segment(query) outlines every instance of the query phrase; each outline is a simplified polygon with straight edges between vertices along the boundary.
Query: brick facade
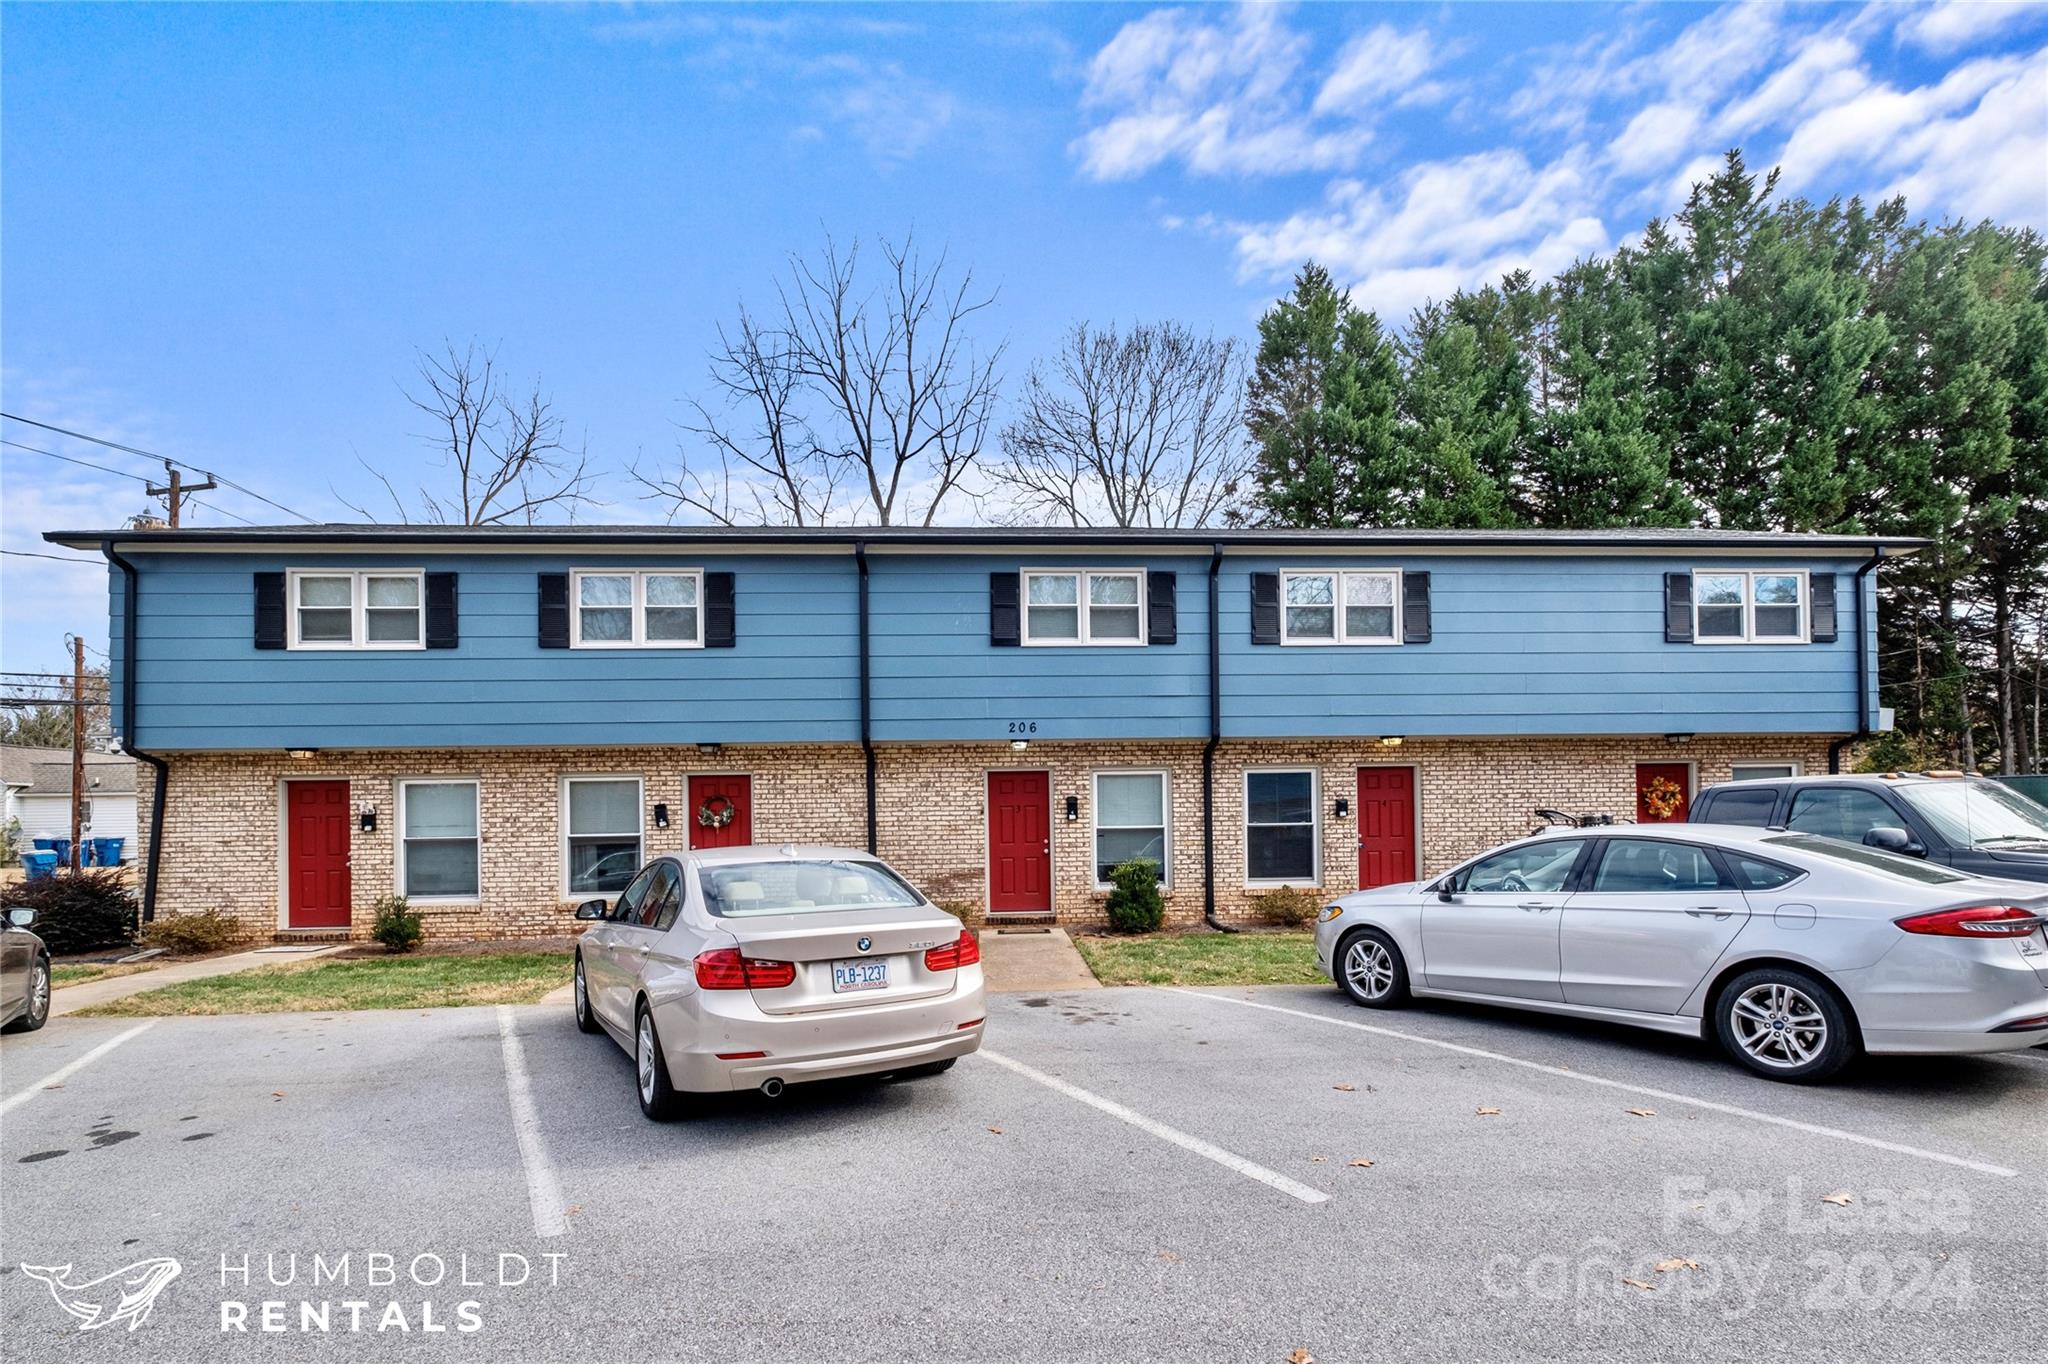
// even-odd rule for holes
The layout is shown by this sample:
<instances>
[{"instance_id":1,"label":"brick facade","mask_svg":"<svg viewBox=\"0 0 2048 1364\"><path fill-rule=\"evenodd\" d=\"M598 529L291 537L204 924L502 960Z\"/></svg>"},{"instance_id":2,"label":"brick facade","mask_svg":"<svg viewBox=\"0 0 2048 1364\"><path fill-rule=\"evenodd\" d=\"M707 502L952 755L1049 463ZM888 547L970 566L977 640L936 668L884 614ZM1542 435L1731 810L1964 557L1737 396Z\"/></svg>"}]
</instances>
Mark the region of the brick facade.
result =
<instances>
[{"instance_id":1,"label":"brick facade","mask_svg":"<svg viewBox=\"0 0 2048 1364\"><path fill-rule=\"evenodd\" d=\"M219 908L265 938L279 929L283 855L282 782L302 778L346 779L353 810L378 810L376 831L352 830L352 934L366 935L376 899L394 889L398 780L442 776L473 778L481 783L482 893L475 906L421 906L430 935L511 937L567 932L575 898L562 894L561 778L568 775L638 775L643 781L643 845L649 855L683 850L693 817L684 793L689 773L751 774L755 842L864 843L863 755L852 745L731 746L715 756L689 748L461 750L321 752L300 761L275 752L173 755L159 899L162 914ZM1430 875L1487 846L1528 832L1536 806L1630 815L1636 762L1692 763L1695 789L1728 779L1734 761L1793 761L1809 773L1826 770L1825 736L1704 736L1677 744L1652 736L1632 739L1428 739L1389 748L1370 740L1228 741L1216 753L1215 880L1219 915L1247 919L1256 890L1244 884L1244 771L1261 766L1313 767L1317 773L1323 895L1340 894L1357 886L1356 818L1335 819L1332 806L1340 796L1355 804L1358 767L1401 764L1417 770L1422 873ZM1203 896L1201 742L1038 742L1020 753L1003 744L884 745L878 757L878 851L935 899L979 908L986 903L986 777L994 769L1048 770L1055 900L1060 919L1085 925L1101 918L1093 871L1092 773L1105 770L1165 770L1170 801L1168 915L1175 924L1199 923ZM670 827L654 828L655 805L668 806ZM145 782L139 822L147 838L149 789ZM1068 796L1077 798L1078 818L1063 816Z\"/></svg>"}]
</instances>

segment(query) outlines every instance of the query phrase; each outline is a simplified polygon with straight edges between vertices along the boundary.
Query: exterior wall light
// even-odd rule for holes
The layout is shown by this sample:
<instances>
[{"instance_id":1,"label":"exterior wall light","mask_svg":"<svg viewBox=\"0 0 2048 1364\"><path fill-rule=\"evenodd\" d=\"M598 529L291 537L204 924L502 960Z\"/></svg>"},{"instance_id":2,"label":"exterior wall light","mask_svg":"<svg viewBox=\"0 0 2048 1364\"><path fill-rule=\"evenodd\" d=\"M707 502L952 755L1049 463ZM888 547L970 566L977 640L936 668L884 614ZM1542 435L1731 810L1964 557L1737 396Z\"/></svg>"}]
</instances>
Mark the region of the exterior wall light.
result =
<instances>
[{"instance_id":1,"label":"exterior wall light","mask_svg":"<svg viewBox=\"0 0 2048 1364\"><path fill-rule=\"evenodd\" d=\"M719 756L722 751L722 744L715 742L701 742L696 746L697 750L701 755L714 757Z\"/></svg>"},{"instance_id":2,"label":"exterior wall light","mask_svg":"<svg viewBox=\"0 0 2048 1364\"><path fill-rule=\"evenodd\" d=\"M1380 737L1379 742L1381 746L1390 748L1399 747L1404 743L1404 736L1398 735L1385 735Z\"/></svg>"},{"instance_id":3,"label":"exterior wall light","mask_svg":"<svg viewBox=\"0 0 2048 1364\"><path fill-rule=\"evenodd\" d=\"M659 829L666 829L670 826L669 809L665 803L657 803L654 807L654 824Z\"/></svg>"},{"instance_id":4,"label":"exterior wall light","mask_svg":"<svg viewBox=\"0 0 2048 1364\"><path fill-rule=\"evenodd\" d=\"M1347 818L1349 814L1349 802L1347 798L1338 797L1334 805L1334 818L1341 820Z\"/></svg>"},{"instance_id":5,"label":"exterior wall light","mask_svg":"<svg viewBox=\"0 0 2048 1364\"><path fill-rule=\"evenodd\" d=\"M286 750L288 758L301 761L313 759L319 750L308 748L294 748Z\"/></svg>"},{"instance_id":6,"label":"exterior wall light","mask_svg":"<svg viewBox=\"0 0 2048 1364\"><path fill-rule=\"evenodd\" d=\"M1064 817L1067 822L1075 822L1079 819L1078 796L1068 795L1064 802Z\"/></svg>"},{"instance_id":7,"label":"exterior wall light","mask_svg":"<svg viewBox=\"0 0 2048 1364\"><path fill-rule=\"evenodd\" d=\"M372 806L364 806L359 813L359 827L362 832L367 833L373 832L377 829L378 815L377 810Z\"/></svg>"},{"instance_id":8,"label":"exterior wall light","mask_svg":"<svg viewBox=\"0 0 2048 1364\"><path fill-rule=\"evenodd\" d=\"M1017 739L1019 740L1012 740L1010 745L1013 751L1026 751L1029 746L1028 740Z\"/></svg>"},{"instance_id":9,"label":"exterior wall light","mask_svg":"<svg viewBox=\"0 0 2048 1364\"><path fill-rule=\"evenodd\" d=\"M1691 733L1668 733L1664 736L1667 742L1675 745L1689 743L1695 736Z\"/></svg>"}]
</instances>

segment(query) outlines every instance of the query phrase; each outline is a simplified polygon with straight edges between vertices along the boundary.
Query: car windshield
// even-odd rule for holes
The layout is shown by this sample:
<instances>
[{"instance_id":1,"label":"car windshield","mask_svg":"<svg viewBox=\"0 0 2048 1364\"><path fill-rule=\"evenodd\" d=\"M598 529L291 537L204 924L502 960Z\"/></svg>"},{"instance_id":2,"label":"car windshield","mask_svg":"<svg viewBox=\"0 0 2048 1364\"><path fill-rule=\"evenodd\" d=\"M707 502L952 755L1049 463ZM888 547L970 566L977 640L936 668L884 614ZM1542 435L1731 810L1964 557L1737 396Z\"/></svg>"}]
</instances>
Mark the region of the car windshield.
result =
<instances>
[{"instance_id":1,"label":"car windshield","mask_svg":"<svg viewBox=\"0 0 2048 1364\"><path fill-rule=\"evenodd\" d=\"M916 908L921 897L896 875L878 863L852 860L778 860L722 864L699 868L698 876L708 911L725 918L877 908Z\"/></svg>"},{"instance_id":2,"label":"car windshield","mask_svg":"<svg viewBox=\"0 0 2048 1364\"><path fill-rule=\"evenodd\" d=\"M1953 780L1902 785L1896 789L1917 814L1953 844L1969 846L2028 843L2048 843L2048 810L1999 784L1987 781Z\"/></svg>"},{"instance_id":3,"label":"car windshield","mask_svg":"<svg viewBox=\"0 0 2048 1364\"><path fill-rule=\"evenodd\" d=\"M1792 833L1764 839L1765 843L1828 858L1924 884L1946 884L1968 880L1969 878L1914 858L1823 836Z\"/></svg>"}]
</instances>

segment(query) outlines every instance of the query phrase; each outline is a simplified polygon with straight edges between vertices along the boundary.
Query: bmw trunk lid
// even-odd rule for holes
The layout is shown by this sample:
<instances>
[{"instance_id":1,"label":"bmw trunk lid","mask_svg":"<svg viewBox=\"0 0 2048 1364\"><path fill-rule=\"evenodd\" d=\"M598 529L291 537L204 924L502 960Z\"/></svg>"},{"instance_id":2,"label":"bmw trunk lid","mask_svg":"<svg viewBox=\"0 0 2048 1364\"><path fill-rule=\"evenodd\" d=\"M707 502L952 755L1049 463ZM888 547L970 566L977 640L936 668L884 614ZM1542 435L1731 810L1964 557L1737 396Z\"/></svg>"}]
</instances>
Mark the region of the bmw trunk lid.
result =
<instances>
[{"instance_id":1,"label":"bmw trunk lid","mask_svg":"<svg viewBox=\"0 0 2048 1364\"><path fill-rule=\"evenodd\" d=\"M953 990L958 970L927 970L925 952L954 943L962 931L960 921L938 910L851 910L726 918L722 926L734 935L744 956L752 959L788 962L796 969L793 983L782 987L751 989L753 1000L764 1012L778 1014L860 1008L941 996Z\"/></svg>"}]
</instances>

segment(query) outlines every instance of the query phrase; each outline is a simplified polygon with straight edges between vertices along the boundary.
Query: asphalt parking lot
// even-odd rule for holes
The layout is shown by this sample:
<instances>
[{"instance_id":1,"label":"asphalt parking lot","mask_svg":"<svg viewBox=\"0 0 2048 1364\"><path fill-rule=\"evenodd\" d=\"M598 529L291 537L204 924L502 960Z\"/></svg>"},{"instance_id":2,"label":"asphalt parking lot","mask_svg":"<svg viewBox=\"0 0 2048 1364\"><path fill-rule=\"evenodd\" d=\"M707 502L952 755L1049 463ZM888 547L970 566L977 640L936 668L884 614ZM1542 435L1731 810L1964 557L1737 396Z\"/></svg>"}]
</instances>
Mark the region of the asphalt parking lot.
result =
<instances>
[{"instance_id":1,"label":"asphalt parking lot","mask_svg":"<svg viewBox=\"0 0 2048 1364\"><path fill-rule=\"evenodd\" d=\"M319 1359L363 1350L463 1359L1090 1360L1482 1359L1810 1357L1888 1360L2041 1358L2048 1310L2048 1051L1969 1060L1875 1062L1824 1090L1765 1085L1683 1041L1445 1005L1369 1014L1318 988L1131 990L992 997L987 1050L940 1078L792 1090L783 1100L722 1099L691 1120L659 1127L639 1117L625 1053L575 1030L565 1007L123 1021L65 1020L0 1046L0 1339L12 1359ZM84 1331L21 1266L72 1266L73 1300L108 1299L96 1277L157 1256L180 1262L145 1323Z\"/></svg>"}]
</instances>

